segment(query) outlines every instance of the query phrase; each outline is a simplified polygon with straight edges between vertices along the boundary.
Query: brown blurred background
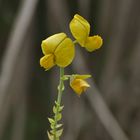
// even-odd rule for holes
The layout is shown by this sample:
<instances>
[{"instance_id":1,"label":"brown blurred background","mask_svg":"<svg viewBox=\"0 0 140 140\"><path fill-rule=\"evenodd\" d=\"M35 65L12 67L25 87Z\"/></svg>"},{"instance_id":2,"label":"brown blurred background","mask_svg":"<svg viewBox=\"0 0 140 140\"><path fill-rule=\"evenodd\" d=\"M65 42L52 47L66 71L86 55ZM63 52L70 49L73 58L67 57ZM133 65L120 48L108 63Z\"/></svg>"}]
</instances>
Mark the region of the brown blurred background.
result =
<instances>
[{"instance_id":1,"label":"brown blurred background","mask_svg":"<svg viewBox=\"0 0 140 140\"><path fill-rule=\"evenodd\" d=\"M46 72L39 66L39 60L42 55L40 45L42 40L53 34L61 32L66 32L70 37L69 23L76 12L86 18L91 23L91 35L100 34L104 41L103 47L95 52L89 53L77 45L76 48L76 56L74 62L65 71L66 74L78 73L83 74L91 74L94 78L89 81L91 88L79 98L69 87L68 83L65 84L66 88L63 98L63 103L65 106L63 113L64 133L61 140L140 140L140 54L140 1L138 0L52 0L0 0L0 140L48 140L46 132L49 128L47 117L52 115L52 107L57 95L58 75L59 70L57 66Z\"/></svg>"}]
</instances>

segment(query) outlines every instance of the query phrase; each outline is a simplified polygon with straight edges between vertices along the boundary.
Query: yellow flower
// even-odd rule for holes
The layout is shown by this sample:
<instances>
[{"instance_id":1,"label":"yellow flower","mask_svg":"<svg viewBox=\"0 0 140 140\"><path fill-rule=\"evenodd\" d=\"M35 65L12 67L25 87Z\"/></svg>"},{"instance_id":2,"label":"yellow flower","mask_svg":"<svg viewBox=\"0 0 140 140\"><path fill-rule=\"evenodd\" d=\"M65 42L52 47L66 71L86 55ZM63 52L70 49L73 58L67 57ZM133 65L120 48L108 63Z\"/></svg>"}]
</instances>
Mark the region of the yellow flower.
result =
<instances>
[{"instance_id":1,"label":"yellow flower","mask_svg":"<svg viewBox=\"0 0 140 140\"><path fill-rule=\"evenodd\" d=\"M93 36L89 36L90 30L90 25L87 20L80 16L81 15L76 14L70 23L70 29L72 33L72 34L74 37L78 42L81 46L86 48L86 50L90 51L90 52L100 48L102 46L103 42L103 41L101 37L97 35Z\"/></svg>"},{"instance_id":2,"label":"yellow flower","mask_svg":"<svg viewBox=\"0 0 140 140\"><path fill-rule=\"evenodd\" d=\"M79 96L83 93L81 92L85 92L88 87L90 87L90 85L84 80L92 76L88 75L72 75L70 80L70 84L71 88L75 91L75 93L79 95Z\"/></svg>"},{"instance_id":3,"label":"yellow flower","mask_svg":"<svg viewBox=\"0 0 140 140\"><path fill-rule=\"evenodd\" d=\"M53 35L44 40L43 40L41 45L42 51L45 56L43 56L40 60L40 65L43 67L47 70L53 67L55 64L59 66L60 67L65 67L69 65L72 61L74 57L75 53L75 50L74 45L71 39L67 37L65 33L60 33Z\"/></svg>"}]
</instances>

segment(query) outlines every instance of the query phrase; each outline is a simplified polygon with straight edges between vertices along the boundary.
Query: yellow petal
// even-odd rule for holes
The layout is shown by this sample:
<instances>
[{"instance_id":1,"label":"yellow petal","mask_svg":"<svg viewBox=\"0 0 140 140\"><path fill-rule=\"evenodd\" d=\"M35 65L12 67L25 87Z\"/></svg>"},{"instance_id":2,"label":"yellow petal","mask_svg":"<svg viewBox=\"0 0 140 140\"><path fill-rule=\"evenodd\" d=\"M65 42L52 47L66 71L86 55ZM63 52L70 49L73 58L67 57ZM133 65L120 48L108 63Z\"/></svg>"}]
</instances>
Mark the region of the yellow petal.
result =
<instances>
[{"instance_id":1,"label":"yellow petal","mask_svg":"<svg viewBox=\"0 0 140 140\"><path fill-rule=\"evenodd\" d=\"M51 53L53 53L59 44L67 37L65 33L60 33L53 35L44 40L43 40L41 45L42 51L44 55Z\"/></svg>"},{"instance_id":2,"label":"yellow petal","mask_svg":"<svg viewBox=\"0 0 140 140\"><path fill-rule=\"evenodd\" d=\"M62 41L56 49L54 53L55 57L55 63L60 67L65 67L69 65L72 61L75 55L75 50L74 45L71 39L70 38L66 38L66 39Z\"/></svg>"},{"instance_id":3,"label":"yellow petal","mask_svg":"<svg viewBox=\"0 0 140 140\"><path fill-rule=\"evenodd\" d=\"M88 37L85 44L85 48L90 52L94 51L94 50L98 49L102 46L103 42L102 38L100 36L96 35L97 36Z\"/></svg>"},{"instance_id":4,"label":"yellow petal","mask_svg":"<svg viewBox=\"0 0 140 140\"><path fill-rule=\"evenodd\" d=\"M54 55L53 54L49 54L44 56L40 59L40 63L41 67L46 68L44 69L48 70L54 66L55 65L54 60Z\"/></svg>"},{"instance_id":5,"label":"yellow petal","mask_svg":"<svg viewBox=\"0 0 140 140\"><path fill-rule=\"evenodd\" d=\"M79 95L83 94L82 93L83 91L84 93L89 86L90 88L90 86L86 81L81 79L76 79L76 78L72 81L71 81L70 85L71 87L75 92L76 93Z\"/></svg>"},{"instance_id":6,"label":"yellow petal","mask_svg":"<svg viewBox=\"0 0 140 140\"><path fill-rule=\"evenodd\" d=\"M70 23L70 28L71 32L74 37L83 48L84 46L84 45L88 36L89 36L90 29L90 25L87 20L80 16L81 15L76 14Z\"/></svg>"}]
</instances>

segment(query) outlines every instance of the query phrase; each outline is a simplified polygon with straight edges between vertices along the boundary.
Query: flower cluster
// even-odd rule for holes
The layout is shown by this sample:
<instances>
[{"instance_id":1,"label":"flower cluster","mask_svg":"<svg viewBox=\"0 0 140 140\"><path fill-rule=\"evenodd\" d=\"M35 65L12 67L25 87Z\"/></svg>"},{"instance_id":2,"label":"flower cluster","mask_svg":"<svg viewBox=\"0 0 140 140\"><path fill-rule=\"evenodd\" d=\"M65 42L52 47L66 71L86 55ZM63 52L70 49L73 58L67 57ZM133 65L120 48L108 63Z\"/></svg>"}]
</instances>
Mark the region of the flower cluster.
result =
<instances>
[{"instance_id":1,"label":"flower cluster","mask_svg":"<svg viewBox=\"0 0 140 140\"><path fill-rule=\"evenodd\" d=\"M45 68L45 70L49 70L51 68L56 65L63 68L67 66L72 63L73 60L75 55L75 42L79 43L81 47L84 47L87 51L91 52L95 50L100 48L102 45L103 41L101 37L99 35L89 36L90 32L90 25L87 20L80 16L81 15L76 14L69 24L70 30L73 36L76 40L74 42L64 33L60 33L53 35L42 41L41 47L44 55L40 60L40 63L41 67ZM90 78L89 77L79 76L81 75L77 75L75 76L71 76L70 79L70 85L75 92L79 95L86 90L89 86L89 85L85 80L86 78Z\"/></svg>"}]
</instances>

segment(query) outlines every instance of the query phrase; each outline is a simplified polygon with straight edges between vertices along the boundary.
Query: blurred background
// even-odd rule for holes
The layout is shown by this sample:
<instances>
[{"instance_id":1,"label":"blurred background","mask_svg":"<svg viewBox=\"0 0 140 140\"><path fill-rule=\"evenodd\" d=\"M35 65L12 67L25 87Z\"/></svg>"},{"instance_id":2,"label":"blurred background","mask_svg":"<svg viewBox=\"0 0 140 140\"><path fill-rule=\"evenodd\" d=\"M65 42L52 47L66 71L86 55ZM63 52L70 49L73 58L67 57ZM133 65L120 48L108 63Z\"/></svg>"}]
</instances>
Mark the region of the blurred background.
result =
<instances>
[{"instance_id":1,"label":"blurred background","mask_svg":"<svg viewBox=\"0 0 140 140\"><path fill-rule=\"evenodd\" d=\"M46 132L49 128L49 124L47 118L52 115L52 107L57 95L57 89L59 73L58 66L46 72L39 66L39 60L42 56L40 45L42 40L53 34L61 32L66 32L70 37L69 23L75 14L77 13L86 18L91 25L91 35L100 34L104 41L103 47L95 52L89 53L77 45L76 48L76 56L74 61L65 71L66 74L78 73L83 74L90 74L94 77L88 81L92 87L79 98L70 88L68 83L65 84L66 88L63 98L63 103L65 106L63 113L64 132L61 140L140 140L140 54L140 0L70 0L4 0L0 0L0 140L48 140Z\"/></svg>"}]
</instances>

